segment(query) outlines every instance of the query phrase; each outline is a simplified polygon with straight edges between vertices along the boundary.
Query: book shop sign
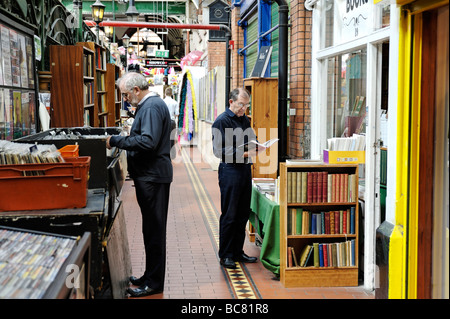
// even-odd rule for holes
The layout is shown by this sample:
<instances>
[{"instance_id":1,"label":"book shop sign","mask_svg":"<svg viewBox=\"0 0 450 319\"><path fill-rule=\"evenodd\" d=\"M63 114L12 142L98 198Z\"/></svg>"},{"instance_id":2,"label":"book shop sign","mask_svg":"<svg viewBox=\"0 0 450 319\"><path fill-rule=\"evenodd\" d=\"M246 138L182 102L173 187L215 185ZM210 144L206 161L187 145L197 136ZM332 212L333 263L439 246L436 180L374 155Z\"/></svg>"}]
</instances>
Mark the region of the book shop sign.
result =
<instances>
[{"instance_id":1,"label":"book shop sign","mask_svg":"<svg viewBox=\"0 0 450 319\"><path fill-rule=\"evenodd\" d=\"M337 13L339 16L337 20L341 22L341 42L346 42L367 35L369 32L369 15L371 8L371 2L368 0L339 0L336 2L338 7Z\"/></svg>"},{"instance_id":2,"label":"book shop sign","mask_svg":"<svg viewBox=\"0 0 450 319\"><path fill-rule=\"evenodd\" d=\"M156 50L155 53L155 57L164 58L168 58L169 56L169 50Z\"/></svg>"}]
</instances>

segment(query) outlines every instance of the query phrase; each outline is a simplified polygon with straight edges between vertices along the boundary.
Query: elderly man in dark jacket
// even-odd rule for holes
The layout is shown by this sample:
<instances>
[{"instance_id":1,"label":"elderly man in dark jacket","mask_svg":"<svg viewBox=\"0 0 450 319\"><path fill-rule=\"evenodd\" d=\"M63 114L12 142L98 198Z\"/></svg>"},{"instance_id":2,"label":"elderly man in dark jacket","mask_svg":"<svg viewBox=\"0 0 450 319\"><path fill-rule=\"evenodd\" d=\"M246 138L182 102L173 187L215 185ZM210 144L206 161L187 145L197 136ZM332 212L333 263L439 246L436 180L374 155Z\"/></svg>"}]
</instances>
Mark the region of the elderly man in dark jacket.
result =
<instances>
[{"instance_id":1,"label":"elderly man in dark jacket","mask_svg":"<svg viewBox=\"0 0 450 319\"><path fill-rule=\"evenodd\" d=\"M146 259L146 266L144 274L139 278L132 276L129 281L138 288L128 288L127 292L134 297L146 296L162 292L164 288L166 256L166 230L169 200L170 185L173 177L173 169L170 154L170 142L171 120L169 112L165 103L156 93L150 92L148 83L143 75L131 71L118 80L118 86L122 93L123 99L136 107L135 118L129 136L111 136L107 138L107 148L116 147L127 151L128 172L134 182L137 200L141 210L142 218L142 228Z\"/></svg>"}]
</instances>

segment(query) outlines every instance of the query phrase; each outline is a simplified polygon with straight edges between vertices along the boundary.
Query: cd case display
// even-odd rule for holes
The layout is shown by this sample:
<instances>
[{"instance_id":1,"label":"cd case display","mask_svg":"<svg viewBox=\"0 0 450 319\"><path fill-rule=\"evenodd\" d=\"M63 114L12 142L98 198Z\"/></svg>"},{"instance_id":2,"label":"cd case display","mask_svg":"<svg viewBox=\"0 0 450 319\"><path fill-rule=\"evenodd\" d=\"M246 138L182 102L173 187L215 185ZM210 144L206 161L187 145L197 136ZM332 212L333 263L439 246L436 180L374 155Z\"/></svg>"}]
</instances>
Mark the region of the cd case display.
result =
<instances>
[{"instance_id":1,"label":"cd case display","mask_svg":"<svg viewBox=\"0 0 450 319\"><path fill-rule=\"evenodd\" d=\"M87 250L90 240L90 234L86 232L81 241L78 237L65 236L5 227L0 226L0 299L29 299L66 298L70 296L70 292L74 287L67 286L66 279L71 274L65 271L68 265L78 265L74 261L73 256L77 249L84 248L77 253L82 256ZM85 267L90 265L82 265Z\"/></svg>"}]
</instances>

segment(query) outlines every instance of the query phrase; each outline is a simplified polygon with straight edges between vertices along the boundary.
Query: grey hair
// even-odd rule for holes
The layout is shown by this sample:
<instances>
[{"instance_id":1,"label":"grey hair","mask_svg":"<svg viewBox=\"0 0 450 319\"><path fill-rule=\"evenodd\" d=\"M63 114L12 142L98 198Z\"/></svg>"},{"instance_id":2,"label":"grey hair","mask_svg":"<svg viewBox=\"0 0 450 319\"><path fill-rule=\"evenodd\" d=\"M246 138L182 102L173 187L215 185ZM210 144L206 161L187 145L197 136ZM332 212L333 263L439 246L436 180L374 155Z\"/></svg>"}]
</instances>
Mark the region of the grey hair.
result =
<instances>
[{"instance_id":1,"label":"grey hair","mask_svg":"<svg viewBox=\"0 0 450 319\"><path fill-rule=\"evenodd\" d=\"M149 88L149 84L143 75L139 73L135 72L128 72L120 78L118 79L116 83L119 88L122 83L124 87L127 91L131 91L134 87L137 87L142 90L146 90Z\"/></svg>"},{"instance_id":2,"label":"grey hair","mask_svg":"<svg viewBox=\"0 0 450 319\"><path fill-rule=\"evenodd\" d=\"M234 88L230 93L229 98L234 101L237 101L238 99L241 94L245 96L245 95L249 98L250 98L250 94L248 90L244 88Z\"/></svg>"}]
</instances>

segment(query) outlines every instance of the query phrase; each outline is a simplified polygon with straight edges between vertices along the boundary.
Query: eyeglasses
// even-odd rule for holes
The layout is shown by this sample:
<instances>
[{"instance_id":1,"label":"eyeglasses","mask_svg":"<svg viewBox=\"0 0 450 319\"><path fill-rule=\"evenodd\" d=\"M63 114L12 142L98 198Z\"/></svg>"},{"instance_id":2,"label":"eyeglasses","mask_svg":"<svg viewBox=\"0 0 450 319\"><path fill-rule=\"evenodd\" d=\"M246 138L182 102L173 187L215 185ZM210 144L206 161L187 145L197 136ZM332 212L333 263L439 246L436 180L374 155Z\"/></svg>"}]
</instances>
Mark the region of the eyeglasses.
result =
<instances>
[{"instance_id":1,"label":"eyeglasses","mask_svg":"<svg viewBox=\"0 0 450 319\"><path fill-rule=\"evenodd\" d=\"M126 92L128 93L123 93L121 94L123 99L126 99L124 98L128 99L129 95L131 92Z\"/></svg>"},{"instance_id":2,"label":"eyeglasses","mask_svg":"<svg viewBox=\"0 0 450 319\"><path fill-rule=\"evenodd\" d=\"M250 104L237 103L238 107L241 108L245 108L243 107L247 108L250 107Z\"/></svg>"}]
</instances>

